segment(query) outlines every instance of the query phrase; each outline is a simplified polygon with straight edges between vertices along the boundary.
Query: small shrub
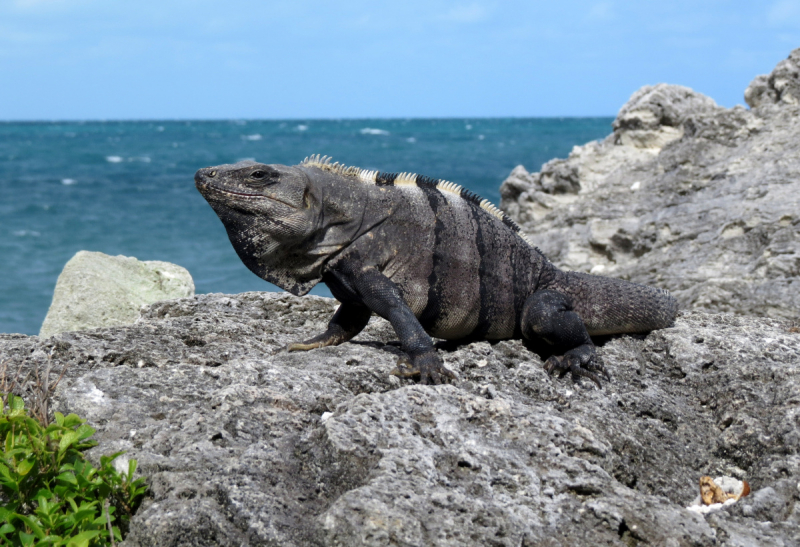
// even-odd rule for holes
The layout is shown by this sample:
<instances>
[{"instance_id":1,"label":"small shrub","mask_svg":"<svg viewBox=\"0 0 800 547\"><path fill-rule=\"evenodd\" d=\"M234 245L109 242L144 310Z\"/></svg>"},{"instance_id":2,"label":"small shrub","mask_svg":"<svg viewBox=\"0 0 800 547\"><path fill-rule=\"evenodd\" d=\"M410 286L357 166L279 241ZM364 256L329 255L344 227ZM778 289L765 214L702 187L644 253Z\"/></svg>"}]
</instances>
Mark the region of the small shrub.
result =
<instances>
[{"instance_id":1,"label":"small shrub","mask_svg":"<svg viewBox=\"0 0 800 547\"><path fill-rule=\"evenodd\" d=\"M124 452L102 457L98 470L83 456L83 451L98 444L91 437L96 431L75 414L55 413L55 422L46 425L31 416L20 397L10 393L1 400L0 439L3 443L0 461L0 486L2 490L0 513L0 544L14 546L48 545L70 547L113 545L127 533L129 521L146 490L144 479L133 479L137 463L130 459L127 473L119 474L112 462Z\"/></svg>"}]
</instances>

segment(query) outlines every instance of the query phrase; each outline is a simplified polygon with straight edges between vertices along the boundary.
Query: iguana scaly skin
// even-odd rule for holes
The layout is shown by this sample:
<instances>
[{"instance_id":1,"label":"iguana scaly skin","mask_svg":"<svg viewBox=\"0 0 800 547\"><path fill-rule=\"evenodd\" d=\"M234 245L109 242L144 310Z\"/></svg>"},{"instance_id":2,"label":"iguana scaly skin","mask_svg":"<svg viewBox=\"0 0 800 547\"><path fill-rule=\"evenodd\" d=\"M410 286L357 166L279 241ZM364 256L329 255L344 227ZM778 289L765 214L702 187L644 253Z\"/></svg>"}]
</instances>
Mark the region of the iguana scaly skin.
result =
<instances>
[{"instance_id":1,"label":"iguana scaly skin","mask_svg":"<svg viewBox=\"0 0 800 547\"><path fill-rule=\"evenodd\" d=\"M349 341L364 328L373 312L390 321L411 363L402 373L420 376L422 383L439 383L454 375L444 367L430 336L451 340L497 340L521 337L550 343L554 354L546 362L547 370L587 377L599 385L600 375L608 376L598 358L590 335L643 332L671 326L677 311L676 300L664 290L610 278L558 270L540 251L525 240L516 224L489 202L452 183L412 174L386 174L333 163L326 157L312 156L297 166L269 165L247 161L201 169L194 175L197 188L219 216L239 257L254 274L296 295L304 295L316 284L323 281L341 303L324 333L288 348L292 350L308 350Z\"/></svg>"}]
</instances>

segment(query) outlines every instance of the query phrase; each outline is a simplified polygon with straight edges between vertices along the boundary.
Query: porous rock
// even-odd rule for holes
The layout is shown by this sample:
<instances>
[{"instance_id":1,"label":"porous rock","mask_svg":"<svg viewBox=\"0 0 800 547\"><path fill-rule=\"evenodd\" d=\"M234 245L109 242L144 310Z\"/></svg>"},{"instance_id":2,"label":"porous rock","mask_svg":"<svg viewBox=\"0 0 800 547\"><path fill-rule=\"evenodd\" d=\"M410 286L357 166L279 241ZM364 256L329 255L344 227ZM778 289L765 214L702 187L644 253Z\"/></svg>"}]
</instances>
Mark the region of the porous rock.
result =
<instances>
[{"instance_id":1,"label":"porous rock","mask_svg":"<svg viewBox=\"0 0 800 547\"><path fill-rule=\"evenodd\" d=\"M793 319L800 308L800 169L800 49L795 50L768 76L758 76L745 93L751 111L739 106L729 109L719 107L709 98L684 87L662 84L639 89L620 110L609 137L574 148L567 159L550 160L538 173L530 173L520 165L501 186L502 206L549 258L562 268L603 274L671 289L683 307Z\"/></svg>"},{"instance_id":2,"label":"porous rock","mask_svg":"<svg viewBox=\"0 0 800 547\"><path fill-rule=\"evenodd\" d=\"M0 357L10 375L51 366L54 375L67 366L53 399L54 410L79 413L98 429L91 457L126 449L125 458L136 458L150 488L124 544L129 546L228 545L673 545L797 545L800 539L800 332L785 321L700 312L683 313L674 327L642 336L614 336L597 350L614 378L603 389L545 375L542 359L517 340L442 348L445 363L461 377L454 385L422 386L389 375L400 355L391 326L375 318L354 342L307 352L286 353L286 344L321 332L336 306L331 299L247 292L240 295L204 295L150 305L133 326L64 333L48 339L0 334ZM705 517L686 510L703 475L728 475L747 480L754 491L748 498Z\"/></svg>"},{"instance_id":3,"label":"porous rock","mask_svg":"<svg viewBox=\"0 0 800 547\"><path fill-rule=\"evenodd\" d=\"M52 302L39 333L40 337L48 337L61 332L85 330L98 327L117 326L132 324L138 317L141 306L163 300L186 297L194 295L194 283L188 271L181 266L161 261L140 261L133 257L111 256L99 252L79 251L65 266L57 281Z\"/></svg>"}]
</instances>

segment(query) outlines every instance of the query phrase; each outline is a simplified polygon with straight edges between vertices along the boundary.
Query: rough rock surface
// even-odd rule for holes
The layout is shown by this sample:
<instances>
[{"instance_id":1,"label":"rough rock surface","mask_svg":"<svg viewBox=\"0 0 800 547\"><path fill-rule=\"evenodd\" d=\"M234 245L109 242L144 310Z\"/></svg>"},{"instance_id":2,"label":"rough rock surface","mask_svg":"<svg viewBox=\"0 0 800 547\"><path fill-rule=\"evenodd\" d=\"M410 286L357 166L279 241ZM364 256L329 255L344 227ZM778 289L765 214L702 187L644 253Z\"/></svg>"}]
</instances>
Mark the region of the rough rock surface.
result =
<instances>
[{"instance_id":1,"label":"rough rock surface","mask_svg":"<svg viewBox=\"0 0 800 547\"><path fill-rule=\"evenodd\" d=\"M800 332L784 321L701 312L683 313L674 327L642 336L612 337L598 351L615 379L602 390L545 375L541 358L516 341L474 343L443 352L445 363L461 376L456 385L422 386L389 375L399 355L389 324L376 318L353 343L301 353L285 353L287 343L321 332L335 307L334 300L268 293L205 295L151 305L133 326L64 333L48 339L0 334L0 360L11 374L53 364L54 374L68 366L53 399L54 410L79 413L98 429L93 457L126 449L149 480L150 495L133 519L126 545L496 545L783 545L800 545ZM725 474L749 481L751 496L705 517L684 509L698 496L698 478Z\"/></svg>"},{"instance_id":2,"label":"rough rock surface","mask_svg":"<svg viewBox=\"0 0 800 547\"><path fill-rule=\"evenodd\" d=\"M111 256L99 252L79 251L65 266L57 281L51 306L40 330L39 336L48 337L61 332L85 330L99 327L128 325L134 323L142 306L164 300L186 297L194 295L194 284L190 274L185 268L167 262L157 261L140 261L133 257Z\"/></svg>"},{"instance_id":3,"label":"rough rock surface","mask_svg":"<svg viewBox=\"0 0 800 547\"><path fill-rule=\"evenodd\" d=\"M567 269L600 273L671 289L683 307L783 318L797 318L800 307L800 80L800 52L798 48L768 76L758 76L744 94L752 109L718 107L711 99L684 87L662 84L641 88L621 109L613 125L613 133L605 139L574 148L568 158L552 160L532 175L519 165L501 186L502 206L553 262Z\"/></svg>"}]
</instances>

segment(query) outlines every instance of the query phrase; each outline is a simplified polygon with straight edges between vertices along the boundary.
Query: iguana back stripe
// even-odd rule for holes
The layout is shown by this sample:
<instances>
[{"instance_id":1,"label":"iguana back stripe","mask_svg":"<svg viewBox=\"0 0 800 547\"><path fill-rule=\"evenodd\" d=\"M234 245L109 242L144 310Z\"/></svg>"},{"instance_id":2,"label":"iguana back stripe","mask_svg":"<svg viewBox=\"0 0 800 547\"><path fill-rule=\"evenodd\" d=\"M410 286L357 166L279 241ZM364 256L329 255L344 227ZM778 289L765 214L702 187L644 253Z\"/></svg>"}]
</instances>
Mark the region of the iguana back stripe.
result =
<instances>
[{"instance_id":1,"label":"iguana back stripe","mask_svg":"<svg viewBox=\"0 0 800 547\"><path fill-rule=\"evenodd\" d=\"M490 326L490 318L492 289L487 282L486 276L482 274L483 268L479 268L478 278L479 282L479 297L480 301L479 316L476 326L470 335L478 339L483 338L489 330ZM482 224L477 210L473 209L472 213L476 227L475 242L481 262L483 262L483 257L487 256L488 250L486 244L486 239L483 233Z\"/></svg>"},{"instance_id":2,"label":"iguana back stripe","mask_svg":"<svg viewBox=\"0 0 800 547\"><path fill-rule=\"evenodd\" d=\"M427 279L428 287L428 294L425 307L419 316L419 320L423 327L432 328L442 313L442 289L441 284L443 280L441 276L442 263L441 256L437 253L433 253L431 270ZM435 220L434 231L434 249L444 244L443 237L444 226L438 212L441 205L446 201L446 197L428 185L421 188L427 199Z\"/></svg>"}]
</instances>

